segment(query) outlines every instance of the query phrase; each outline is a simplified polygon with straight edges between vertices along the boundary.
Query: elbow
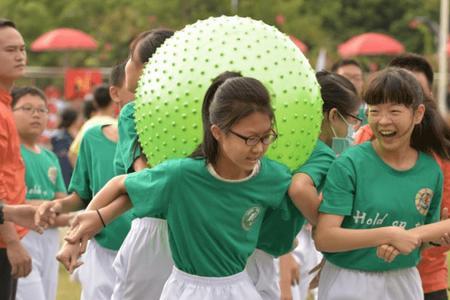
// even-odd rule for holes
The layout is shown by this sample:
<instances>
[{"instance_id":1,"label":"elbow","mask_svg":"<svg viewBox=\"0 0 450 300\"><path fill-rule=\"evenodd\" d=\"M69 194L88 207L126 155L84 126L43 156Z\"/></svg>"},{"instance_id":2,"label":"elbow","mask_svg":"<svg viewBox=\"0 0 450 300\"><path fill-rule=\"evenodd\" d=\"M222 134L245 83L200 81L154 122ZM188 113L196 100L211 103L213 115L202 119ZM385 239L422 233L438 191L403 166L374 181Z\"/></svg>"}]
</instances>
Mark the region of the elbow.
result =
<instances>
[{"instance_id":1,"label":"elbow","mask_svg":"<svg viewBox=\"0 0 450 300\"><path fill-rule=\"evenodd\" d=\"M314 231L313 229L313 237L315 246L318 252L328 252L326 240L326 236L325 238L324 235L321 230L319 230L315 229Z\"/></svg>"}]
</instances>

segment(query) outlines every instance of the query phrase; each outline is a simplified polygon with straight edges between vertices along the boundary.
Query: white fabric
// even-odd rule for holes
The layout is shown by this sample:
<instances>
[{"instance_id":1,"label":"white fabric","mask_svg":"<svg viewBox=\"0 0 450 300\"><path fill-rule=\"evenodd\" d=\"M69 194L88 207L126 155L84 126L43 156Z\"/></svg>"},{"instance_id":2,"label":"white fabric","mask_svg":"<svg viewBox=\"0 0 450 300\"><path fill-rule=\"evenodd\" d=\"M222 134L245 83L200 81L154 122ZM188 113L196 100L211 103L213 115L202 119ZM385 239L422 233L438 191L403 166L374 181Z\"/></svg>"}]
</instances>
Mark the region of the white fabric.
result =
<instances>
[{"instance_id":1,"label":"white fabric","mask_svg":"<svg viewBox=\"0 0 450 300\"><path fill-rule=\"evenodd\" d=\"M326 262L322 270L319 283L319 291L318 300L358 300L362 299L367 300L397 300L401 299L416 300L423 300L424 296L418 271L415 267L392 271L380 272L366 272L340 268L328 262Z\"/></svg>"},{"instance_id":2,"label":"white fabric","mask_svg":"<svg viewBox=\"0 0 450 300\"><path fill-rule=\"evenodd\" d=\"M112 300L124 300L159 299L165 283L171 273L173 265L168 239L168 232L166 220L154 218L140 218L132 221L131 228L119 251L113 266L116 274L116 280Z\"/></svg>"},{"instance_id":3,"label":"white fabric","mask_svg":"<svg viewBox=\"0 0 450 300\"><path fill-rule=\"evenodd\" d=\"M292 253L300 267L300 284L292 287L293 300L307 300L308 298L309 284L316 274L309 274L310 271L320 263L323 257L321 253L316 250L314 242L312 238L311 231L311 225L307 224L301 228L301 230L297 236L298 244L294 251ZM317 299L317 288L311 291L313 299Z\"/></svg>"},{"instance_id":4,"label":"white fabric","mask_svg":"<svg viewBox=\"0 0 450 300\"><path fill-rule=\"evenodd\" d=\"M274 260L274 257L270 255L263 251L256 249L252 255L248 258L246 269L249 275L249 276L261 297L265 300L278 300L280 297L280 291L278 281L278 269L276 266L277 260Z\"/></svg>"},{"instance_id":5,"label":"white fabric","mask_svg":"<svg viewBox=\"0 0 450 300\"><path fill-rule=\"evenodd\" d=\"M84 263L79 269L77 275L82 287L81 300L110 300L113 290L115 279L115 274L112 266L117 253L118 252L102 247L94 239L90 239L86 252L81 259Z\"/></svg>"},{"instance_id":6,"label":"white fabric","mask_svg":"<svg viewBox=\"0 0 450 300\"><path fill-rule=\"evenodd\" d=\"M173 266L173 270L163 289L160 300L237 300L241 299L246 300L262 300L262 299L256 290L246 271L241 272L231 276L223 277L205 277L188 274L179 270Z\"/></svg>"},{"instance_id":7,"label":"white fabric","mask_svg":"<svg viewBox=\"0 0 450 300\"><path fill-rule=\"evenodd\" d=\"M59 247L59 234L57 228L52 228L47 230L41 235L35 232L31 231L22 239L22 244L32 258L32 271L27 277L18 279L18 284L16 298L18 300L54 300L56 296L58 273L58 263L56 259L56 254Z\"/></svg>"}]
</instances>

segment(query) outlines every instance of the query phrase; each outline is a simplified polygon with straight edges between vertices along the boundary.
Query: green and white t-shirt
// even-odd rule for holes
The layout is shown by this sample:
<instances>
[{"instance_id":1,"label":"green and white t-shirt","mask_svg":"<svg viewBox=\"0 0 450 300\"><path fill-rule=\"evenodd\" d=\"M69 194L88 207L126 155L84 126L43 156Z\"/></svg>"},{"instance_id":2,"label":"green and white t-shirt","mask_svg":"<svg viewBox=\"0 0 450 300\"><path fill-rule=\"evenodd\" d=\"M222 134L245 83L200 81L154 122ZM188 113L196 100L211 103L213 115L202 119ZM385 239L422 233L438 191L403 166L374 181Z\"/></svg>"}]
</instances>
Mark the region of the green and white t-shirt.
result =
<instances>
[{"instance_id":1,"label":"green and white t-shirt","mask_svg":"<svg viewBox=\"0 0 450 300\"><path fill-rule=\"evenodd\" d=\"M420 151L416 164L411 169L404 171L395 170L385 163L376 153L370 141L360 145L351 147L334 162L328 173L323 193L323 201L320 207L320 212L324 213L344 216L342 227L352 229L367 229L388 226L400 226L406 229L438 221L440 216L440 206L443 176L439 167L432 157ZM385 271L416 266L420 258L420 250L416 249L409 255L398 255L393 262L388 263L376 256L376 248L366 248L362 249L338 253L324 253L326 259L339 267L366 271Z\"/></svg>"},{"instance_id":2,"label":"green and white t-shirt","mask_svg":"<svg viewBox=\"0 0 450 300\"><path fill-rule=\"evenodd\" d=\"M114 158L114 169L115 175L119 175L129 173L132 169L133 163L141 154L141 148L139 147L135 121L134 115L135 111L135 102L130 102L123 107L120 113L118 122L119 138Z\"/></svg>"},{"instance_id":3,"label":"green and white t-shirt","mask_svg":"<svg viewBox=\"0 0 450 300\"><path fill-rule=\"evenodd\" d=\"M204 159L185 158L169 160L152 168L127 175L125 182L127 192L133 204L134 212L138 217L156 216L167 219L172 256L178 269L191 274L212 277L224 277L243 271L248 257L252 254L255 248L264 214L268 208L286 210L285 196L290 183L291 175L288 169L282 165L266 158L262 158L259 172L248 180L236 182L229 182L218 179L209 172Z\"/></svg>"},{"instance_id":4,"label":"green and white t-shirt","mask_svg":"<svg viewBox=\"0 0 450 300\"><path fill-rule=\"evenodd\" d=\"M88 205L97 192L111 179L114 177L113 165L113 161L116 148L116 143L107 138L102 131L102 126L95 126L86 132L81 142L78 158L74 169L69 187L69 193L76 192L84 202ZM95 236L96 241L103 247L114 250L118 250L126 236L131 226L132 215L129 211L115 220Z\"/></svg>"},{"instance_id":5,"label":"green and white t-shirt","mask_svg":"<svg viewBox=\"0 0 450 300\"><path fill-rule=\"evenodd\" d=\"M280 256L292 250L292 243L305 222L305 218L292 202L290 198L286 194L286 198L289 215L285 217L281 215L282 211L269 209L266 213L260 232L257 248L274 256ZM308 160L300 167L295 170L294 173L304 173L310 176L319 191L324 184L327 172L335 157L334 151L319 139L314 149Z\"/></svg>"},{"instance_id":6,"label":"green and white t-shirt","mask_svg":"<svg viewBox=\"0 0 450 300\"><path fill-rule=\"evenodd\" d=\"M57 156L52 152L44 148L40 147L40 153L32 152L23 145L21 145L21 153L25 166L25 180L27 189L26 200L51 200L55 199L55 193L59 192L66 193L66 190L61 170Z\"/></svg>"}]
</instances>

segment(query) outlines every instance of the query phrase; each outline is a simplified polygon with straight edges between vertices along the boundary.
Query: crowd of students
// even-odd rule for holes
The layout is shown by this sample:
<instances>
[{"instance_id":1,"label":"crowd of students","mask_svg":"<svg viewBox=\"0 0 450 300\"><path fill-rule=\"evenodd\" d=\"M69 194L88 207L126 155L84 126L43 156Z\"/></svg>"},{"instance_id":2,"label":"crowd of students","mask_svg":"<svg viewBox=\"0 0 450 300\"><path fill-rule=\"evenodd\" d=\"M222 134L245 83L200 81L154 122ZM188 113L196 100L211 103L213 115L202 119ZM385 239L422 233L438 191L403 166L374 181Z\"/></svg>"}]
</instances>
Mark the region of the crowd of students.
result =
<instances>
[{"instance_id":1,"label":"crowd of students","mask_svg":"<svg viewBox=\"0 0 450 300\"><path fill-rule=\"evenodd\" d=\"M188 157L168 160L154 167L141 149L135 127L133 95L146 62L174 31L159 29L143 32L131 42L128 61L113 68L109 85L96 87L94 98L99 112L81 127L74 112L66 111L58 135L54 137L55 154L39 145L38 141L46 126L48 109L45 95L35 87L13 88L14 82L23 75L26 57L23 38L10 20L0 20L0 209L0 299L55 299L57 283L57 258L82 285L81 299L306 299L309 295L321 299L447 299L447 277L446 252L450 242L448 213L450 128L436 108L432 92L433 72L429 63L419 55L407 54L394 58L388 67L370 76L366 83L361 66L355 60L341 60L330 70L316 73L323 101L321 131L313 152L307 161L292 171L264 155L279 135L269 93L260 81L230 70L223 70L205 91L202 109L203 139ZM70 229L60 249L57 227L70 225ZM112 102L121 107L118 120L113 118ZM65 175L59 164L74 167ZM70 212L85 210L73 217ZM38 231L34 233L21 225Z\"/></svg>"}]
</instances>

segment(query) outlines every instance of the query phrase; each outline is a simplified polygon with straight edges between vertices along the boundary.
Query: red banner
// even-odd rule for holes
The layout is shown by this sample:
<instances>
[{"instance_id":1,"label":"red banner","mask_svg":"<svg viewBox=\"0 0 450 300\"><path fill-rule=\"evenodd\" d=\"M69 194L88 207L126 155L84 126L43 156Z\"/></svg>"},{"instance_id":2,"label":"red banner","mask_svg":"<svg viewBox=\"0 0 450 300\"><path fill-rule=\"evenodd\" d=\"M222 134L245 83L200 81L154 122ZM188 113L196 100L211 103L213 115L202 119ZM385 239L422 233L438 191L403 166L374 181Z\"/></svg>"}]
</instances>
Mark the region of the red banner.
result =
<instances>
[{"instance_id":1,"label":"red banner","mask_svg":"<svg viewBox=\"0 0 450 300\"><path fill-rule=\"evenodd\" d=\"M76 99L84 99L85 95L91 93L93 87L97 85L102 83L102 75L100 71L96 69L86 69L79 68L75 69L68 69L65 74L65 99L71 100Z\"/></svg>"}]
</instances>

